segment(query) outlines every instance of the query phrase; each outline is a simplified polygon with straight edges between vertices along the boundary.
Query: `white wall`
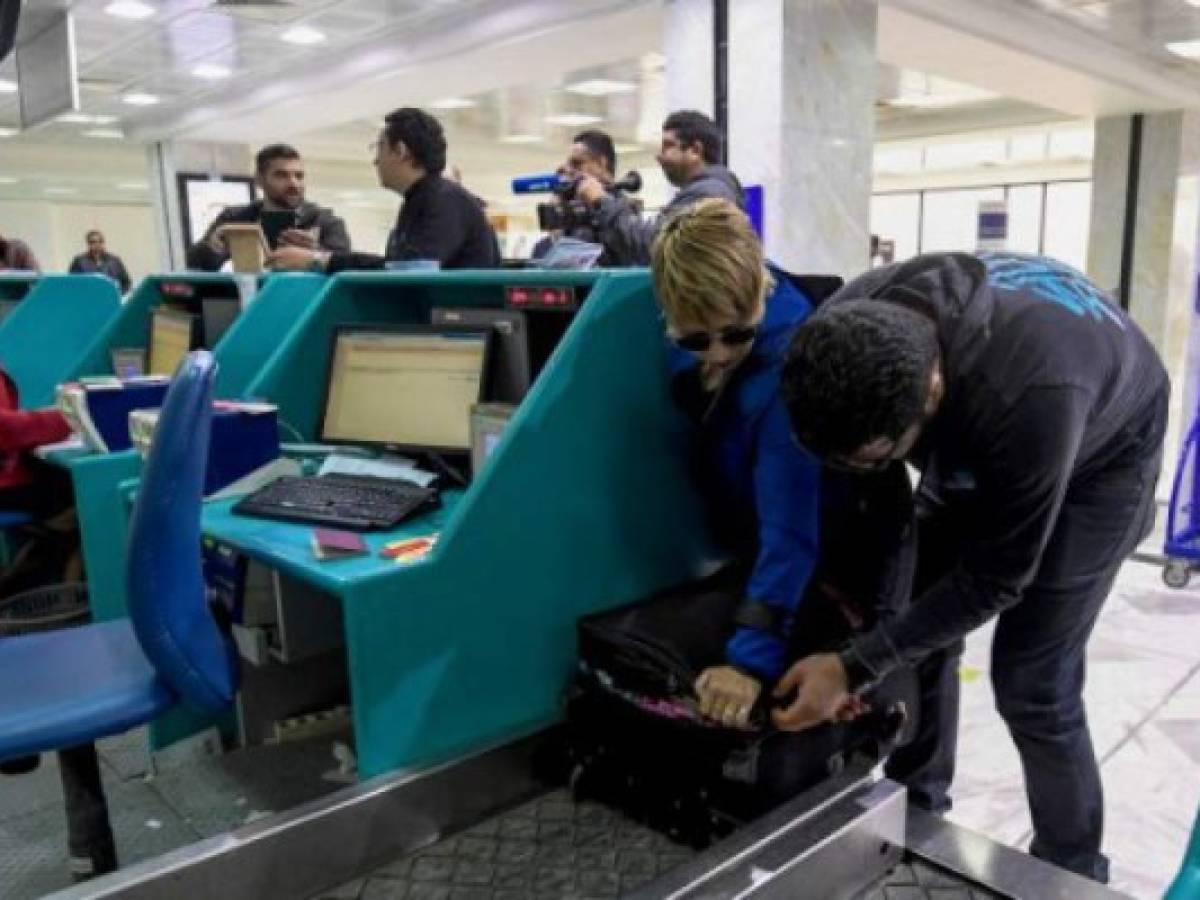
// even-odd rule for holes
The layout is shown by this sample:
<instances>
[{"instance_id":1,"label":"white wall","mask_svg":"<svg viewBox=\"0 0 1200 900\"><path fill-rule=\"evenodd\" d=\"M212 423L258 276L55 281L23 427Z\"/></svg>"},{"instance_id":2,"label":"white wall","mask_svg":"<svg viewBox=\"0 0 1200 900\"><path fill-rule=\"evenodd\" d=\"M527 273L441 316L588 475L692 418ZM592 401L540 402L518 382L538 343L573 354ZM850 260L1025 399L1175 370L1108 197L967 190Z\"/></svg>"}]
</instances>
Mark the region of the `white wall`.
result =
<instances>
[{"instance_id":1,"label":"white wall","mask_svg":"<svg viewBox=\"0 0 1200 900\"><path fill-rule=\"evenodd\" d=\"M72 258L86 249L85 233L96 227L105 234L109 251L121 256L134 281L160 269L153 227L151 208L147 205L102 205L50 202L0 201L0 233L23 240L31 246L44 271L66 271Z\"/></svg>"}]
</instances>

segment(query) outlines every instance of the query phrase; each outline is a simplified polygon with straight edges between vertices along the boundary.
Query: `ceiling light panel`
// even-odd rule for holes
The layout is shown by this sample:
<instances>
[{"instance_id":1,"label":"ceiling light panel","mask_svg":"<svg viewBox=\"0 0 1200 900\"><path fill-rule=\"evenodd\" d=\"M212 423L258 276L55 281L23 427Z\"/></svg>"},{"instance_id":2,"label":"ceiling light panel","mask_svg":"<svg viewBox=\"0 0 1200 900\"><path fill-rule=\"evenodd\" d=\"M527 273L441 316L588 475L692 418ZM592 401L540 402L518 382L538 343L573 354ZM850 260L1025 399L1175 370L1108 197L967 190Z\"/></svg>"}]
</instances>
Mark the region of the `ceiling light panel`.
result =
<instances>
[{"instance_id":1,"label":"ceiling light panel","mask_svg":"<svg viewBox=\"0 0 1200 900\"><path fill-rule=\"evenodd\" d=\"M107 5L104 10L108 15L120 18L135 20L139 20L152 17L156 11L155 7L139 0L116 0Z\"/></svg>"},{"instance_id":2,"label":"ceiling light panel","mask_svg":"<svg viewBox=\"0 0 1200 900\"><path fill-rule=\"evenodd\" d=\"M1200 40L1191 40L1171 42L1166 44L1166 49L1172 53L1184 58L1191 60L1200 60Z\"/></svg>"},{"instance_id":3,"label":"ceiling light panel","mask_svg":"<svg viewBox=\"0 0 1200 900\"><path fill-rule=\"evenodd\" d=\"M428 104L429 108L440 110L454 110L474 107L478 105L477 101L468 98L458 97L447 97L432 101Z\"/></svg>"},{"instance_id":4,"label":"ceiling light panel","mask_svg":"<svg viewBox=\"0 0 1200 900\"><path fill-rule=\"evenodd\" d=\"M590 125L597 124L603 121L602 116L580 113L564 113L545 117L546 122L551 124L568 127L580 127Z\"/></svg>"},{"instance_id":5,"label":"ceiling light panel","mask_svg":"<svg viewBox=\"0 0 1200 900\"><path fill-rule=\"evenodd\" d=\"M17 82L6 79L0 79L0 94L16 93L18 89Z\"/></svg>"},{"instance_id":6,"label":"ceiling light panel","mask_svg":"<svg viewBox=\"0 0 1200 900\"><path fill-rule=\"evenodd\" d=\"M608 79L598 78L578 82L567 86L566 91L586 96L605 96L632 92L637 89L637 85L633 83Z\"/></svg>"},{"instance_id":7,"label":"ceiling light panel","mask_svg":"<svg viewBox=\"0 0 1200 900\"><path fill-rule=\"evenodd\" d=\"M134 106L151 106L161 103L161 98L154 94L138 92L132 92L122 96L122 102Z\"/></svg>"},{"instance_id":8,"label":"ceiling light panel","mask_svg":"<svg viewBox=\"0 0 1200 900\"><path fill-rule=\"evenodd\" d=\"M200 64L192 68L191 74L200 79L213 81L226 79L232 75L232 70L226 66L215 64Z\"/></svg>"},{"instance_id":9,"label":"ceiling light panel","mask_svg":"<svg viewBox=\"0 0 1200 900\"><path fill-rule=\"evenodd\" d=\"M307 25L298 25L281 32L280 39L285 42L299 46L312 46L324 43L327 39L325 33Z\"/></svg>"}]
</instances>

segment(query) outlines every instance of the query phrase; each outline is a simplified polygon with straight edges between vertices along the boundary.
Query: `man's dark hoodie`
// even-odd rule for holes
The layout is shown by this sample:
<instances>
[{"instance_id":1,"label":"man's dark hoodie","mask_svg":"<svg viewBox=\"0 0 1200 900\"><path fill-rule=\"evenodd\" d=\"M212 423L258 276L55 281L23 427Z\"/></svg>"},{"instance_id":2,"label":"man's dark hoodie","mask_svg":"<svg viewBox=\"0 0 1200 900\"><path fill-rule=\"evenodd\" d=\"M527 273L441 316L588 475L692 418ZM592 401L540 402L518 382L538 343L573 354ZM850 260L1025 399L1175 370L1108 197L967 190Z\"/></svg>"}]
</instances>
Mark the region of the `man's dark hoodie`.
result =
<instances>
[{"instance_id":1,"label":"man's dark hoodie","mask_svg":"<svg viewBox=\"0 0 1200 900\"><path fill-rule=\"evenodd\" d=\"M966 551L960 563L901 614L860 638L851 650L871 673L880 674L949 644L1017 602L1038 575L1044 551L1075 485L1083 485L1100 473L1153 467L1161 448L1169 383L1156 351L1130 318L1080 273L1051 259L1005 253L928 255L870 272L845 286L827 305L856 297L900 304L929 316L937 325L947 395L918 445L915 462L922 471L922 495L954 505L963 517ZM1090 547L1097 556L1129 552L1150 523L1134 522L1124 548Z\"/></svg>"},{"instance_id":2,"label":"man's dark hoodie","mask_svg":"<svg viewBox=\"0 0 1200 900\"><path fill-rule=\"evenodd\" d=\"M679 210L706 198L721 198L735 203L742 209L745 205L744 191L735 174L722 165L713 164L707 166L681 188L653 221L645 222L626 199L619 196L607 195L599 202L596 218L598 237L605 247L612 266L637 266L649 264L651 246L663 221Z\"/></svg>"}]
</instances>

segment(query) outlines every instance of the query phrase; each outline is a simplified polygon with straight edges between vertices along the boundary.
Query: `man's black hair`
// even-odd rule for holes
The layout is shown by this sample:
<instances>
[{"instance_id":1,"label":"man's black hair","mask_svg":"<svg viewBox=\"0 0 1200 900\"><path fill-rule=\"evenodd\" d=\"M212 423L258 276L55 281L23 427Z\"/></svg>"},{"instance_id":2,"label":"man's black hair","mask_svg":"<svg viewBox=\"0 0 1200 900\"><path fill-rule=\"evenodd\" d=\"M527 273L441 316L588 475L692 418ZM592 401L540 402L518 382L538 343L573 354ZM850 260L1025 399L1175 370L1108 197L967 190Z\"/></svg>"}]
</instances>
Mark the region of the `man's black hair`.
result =
<instances>
[{"instance_id":1,"label":"man's black hair","mask_svg":"<svg viewBox=\"0 0 1200 900\"><path fill-rule=\"evenodd\" d=\"M703 159L710 165L720 163L722 158L722 135L714 121L704 114L695 110L679 110L669 114L663 123L662 130L674 131L682 147L686 148L697 142L701 143Z\"/></svg>"},{"instance_id":2,"label":"man's black hair","mask_svg":"<svg viewBox=\"0 0 1200 900\"><path fill-rule=\"evenodd\" d=\"M290 145L282 143L275 143L262 148L256 155L256 171L258 175L265 176L270 168L272 162L279 159L290 160L298 160L302 157L297 150Z\"/></svg>"},{"instance_id":3,"label":"man's black hair","mask_svg":"<svg viewBox=\"0 0 1200 900\"><path fill-rule=\"evenodd\" d=\"M797 329L787 350L782 375L782 389L793 432L801 444L820 458L847 457L874 440L884 438L895 441L922 418L934 365L940 356L935 322L917 311L888 302L862 299L838 301L817 311Z\"/></svg>"},{"instance_id":4,"label":"man's black hair","mask_svg":"<svg viewBox=\"0 0 1200 900\"><path fill-rule=\"evenodd\" d=\"M399 142L403 142L418 165L430 174L439 174L445 169L447 146L443 128L436 118L421 109L409 107L394 110L385 117L385 131L388 144L393 147Z\"/></svg>"},{"instance_id":5,"label":"man's black hair","mask_svg":"<svg viewBox=\"0 0 1200 900\"><path fill-rule=\"evenodd\" d=\"M575 135L572 142L584 145L590 154L603 160L605 167L611 176L616 174L617 157L614 143L610 135L600 130L591 129L583 131Z\"/></svg>"}]
</instances>

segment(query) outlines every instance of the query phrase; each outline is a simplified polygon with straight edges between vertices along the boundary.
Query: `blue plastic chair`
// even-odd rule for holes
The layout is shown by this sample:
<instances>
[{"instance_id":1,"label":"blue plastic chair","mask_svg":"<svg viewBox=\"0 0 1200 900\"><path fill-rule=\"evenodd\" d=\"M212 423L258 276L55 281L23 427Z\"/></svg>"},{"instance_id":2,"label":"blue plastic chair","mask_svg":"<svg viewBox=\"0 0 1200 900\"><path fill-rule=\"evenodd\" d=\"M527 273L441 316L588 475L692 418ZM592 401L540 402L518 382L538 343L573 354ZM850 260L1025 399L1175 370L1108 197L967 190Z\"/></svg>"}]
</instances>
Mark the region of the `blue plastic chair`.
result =
<instances>
[{"instance_id":1,"label":"blue plastic chair","mask_svg":"<svg viewBox=\"0 0 1200 900\"><path fill-rule=\"evenodd\" d=\"M225 708L235 699L238 672L234 647L212 617L206 603L201 559L200 526L202 494L211 425L211 397L216 368L210 353L201 350L188 355L176 373L162 409L133 514L126 571L130 618L0 640L0 762L52 750L74 747L145 724L182 700L209 711ZM84 789L96 792L104 809L98 776Z\"/></svg>"}]
</instances>

